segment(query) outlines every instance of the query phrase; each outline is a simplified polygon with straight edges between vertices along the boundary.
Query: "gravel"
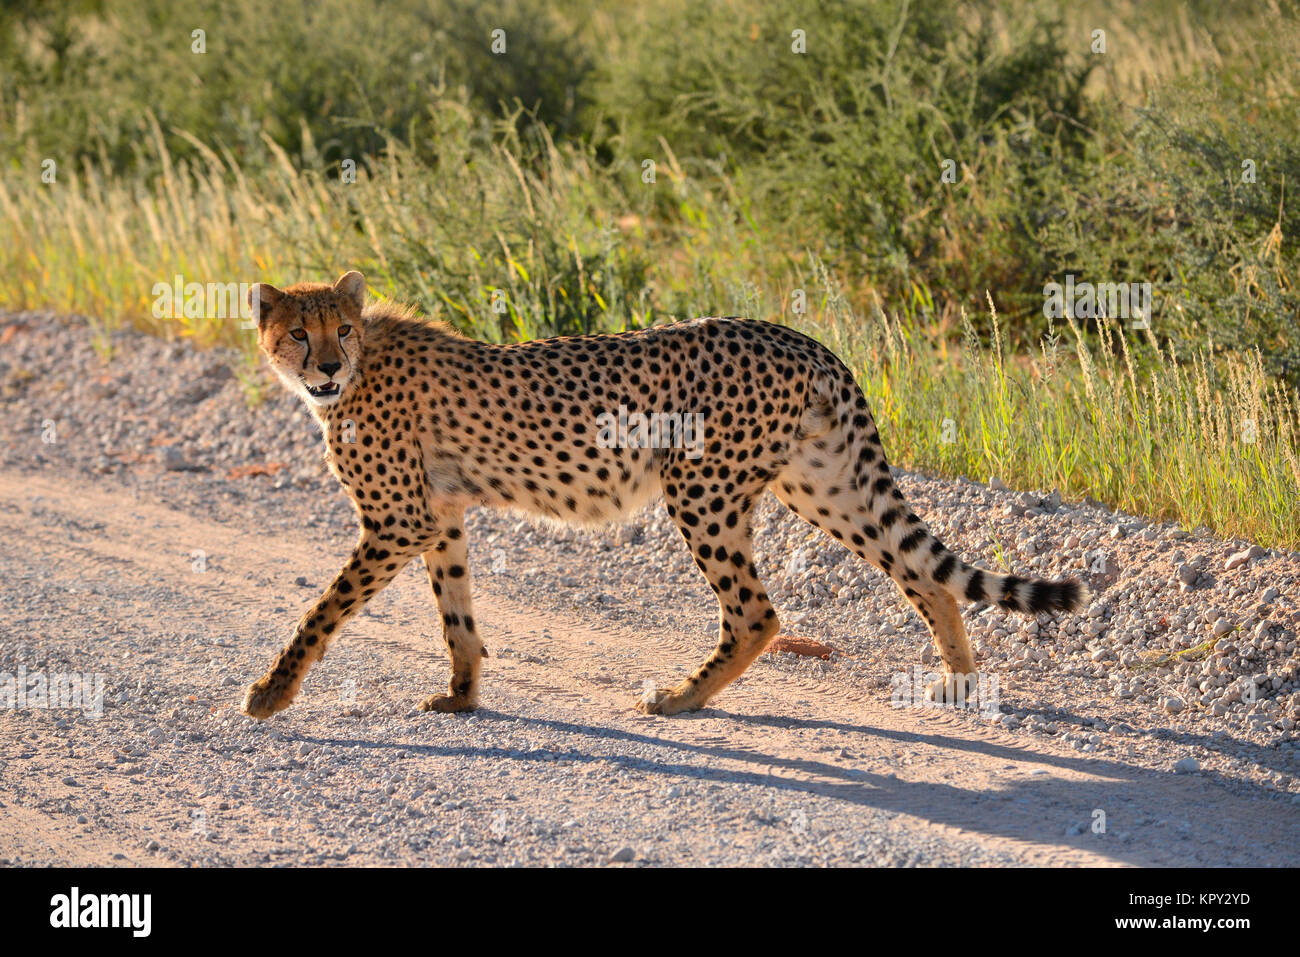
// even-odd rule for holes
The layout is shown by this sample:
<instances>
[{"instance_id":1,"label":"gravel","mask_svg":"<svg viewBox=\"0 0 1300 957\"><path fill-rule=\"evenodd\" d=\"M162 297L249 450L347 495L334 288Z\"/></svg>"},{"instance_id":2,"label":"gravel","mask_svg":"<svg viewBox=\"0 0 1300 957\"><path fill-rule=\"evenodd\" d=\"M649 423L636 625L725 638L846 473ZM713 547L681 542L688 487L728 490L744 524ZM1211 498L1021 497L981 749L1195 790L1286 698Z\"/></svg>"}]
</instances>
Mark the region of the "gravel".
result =
<instances>
[{"instance_id":1,"label":"gravel","mask_svg":"<svg viewBox=\"0 0 1300 957\"><path fill-rule=\"evenodd\" d=\"M1167 773L1211 772L1232 792L1300 795L1296 726L1300 718L1300 555L1117 512L1091 502L1064 502L1057 490L1011 491L1002 482L947 481L896 470L911 505L949 546L980 567L1042 577L1080 576L1094 592L1083 614L1025 619L992 606L967 607L964 615L981 670L996 677L1001 700L989 712L952 712L952 735L990 724L1002 735ZM265 584L267 612L287 626L352 540L352 510L323 466L317 427L296 400L271 386L251 409L244 380L265 383L231 351L203 351L125 331L106 334L96 352L85 319L32 313L2 314L0 466L29 473L78 475L221 522L257 522L317 541L328 559ZM179 622L160 624L197 674L186 701L157 697L146 667L129 690L137 711L93 756L100 773L145 782L180 761L178 748L214 749L231 768L194 767L210 831L201 821L169 821L169 828L202 830L209 852L180 851L174 835L140 841L149 855L196 863L220 861L234 830L253 828L268 844L265 861L320 864L355 859L358 833L367 862L394 861L410 843L451 863L532 863L540 840L568 862L651 863L667 859L632 842L590 839L623 811L610 796L619 779L656 756L654 745L612 744L594 773L577 775L587 799L581 827L567 827L561 804L547 820L515 820L508 792L549 776L573 789L573 764L554 774L569 746L567 733L498 716L443 719L433 740L441 750L491 748L499 735L527 772L503 765L496 789L506 795L497 828L456 810L473 806L451 781L429 782L402 770L427 744L347 759L370 781L366 792L379 810L342 819L301 797L336 773L344 749L325 740L300 741L272 721L256 725L220 707L245 684L248 658ZM512 515L472 511L469 524L477 573L540 609L581 608L614 626L644 624L646 609L672 594L661 623L670 633L703 636L716 629L713 599L660 505L619 529L591 532L537 525ZM786 512L768 495L754 518L759 570L788 630L832 646L830 661L770 655L764 671L817 680L888 701L891 679L921 664L930 644L923 625L886 578ZM896 847L886 837L837 834L826 849L801 844L789 808L770 805L748 810L787 834L762 859L772 863L934 863L951 857L952 834ZM660 782L650 805L675 819L753 801L742 784L691 781ZM417 722L408 705L381 714L371 704L338 709L332 722ZM407 679L352 646L362 689ZM96 626L146 666L161 653L119 634L131 625L100 618ZM283 835L301 830L303 817L332 838L300 851ZM28 659L31 647L0 637L0 672ZM520 662L546 659L546 643L492 650ZM966 863L1010 863L1014 855L962 845ZM721 843L700 851L700 863L735 862ZM367 610L380 623L392 607L381 593ZM441 823L420 837L411 823L433 816ZM62 740L85 724L75 717L64 730L47 729ZM275 834L251 820L280 813ZM31 608L27 627L40 635L42 611ZM122 706L127 691L109 689L109 708ZM82 806L77 821L98 821L99 810ZM158 608L169 599L162 582L151 595ZM78 777L58 775L67 788L78 788ZM536 840L511 842L524 829Z\"/></svg>"}]
</instances>

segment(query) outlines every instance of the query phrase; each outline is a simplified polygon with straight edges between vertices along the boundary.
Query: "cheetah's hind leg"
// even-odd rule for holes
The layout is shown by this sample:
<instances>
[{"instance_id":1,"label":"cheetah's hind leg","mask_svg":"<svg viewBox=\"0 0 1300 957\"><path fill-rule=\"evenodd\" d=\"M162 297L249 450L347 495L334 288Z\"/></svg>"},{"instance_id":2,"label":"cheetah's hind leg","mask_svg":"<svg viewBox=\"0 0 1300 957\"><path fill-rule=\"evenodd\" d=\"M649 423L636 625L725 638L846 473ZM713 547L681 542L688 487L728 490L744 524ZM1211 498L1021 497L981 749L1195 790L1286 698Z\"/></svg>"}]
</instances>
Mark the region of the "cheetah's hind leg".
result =
<instances>
[{"instance_id":1,"label":"cheetah's hind leg","mask_svg":"<svg viewBox=\"0 0 1300 957\"><path fill-rule=\"evenodd\" d=\"M866 561L885 572L925 622L944 667L944 674L926 688L927 698L947 703L970 703L977 682L976 665L957 601L934 575L934 539L908 506L893 480L877 441L870 443L856 464L848 452L850 443L845 432L832 430L831 434L798 449L789 467L772 484L773 493L791 510Z\"/></svg>"}]
</instances>

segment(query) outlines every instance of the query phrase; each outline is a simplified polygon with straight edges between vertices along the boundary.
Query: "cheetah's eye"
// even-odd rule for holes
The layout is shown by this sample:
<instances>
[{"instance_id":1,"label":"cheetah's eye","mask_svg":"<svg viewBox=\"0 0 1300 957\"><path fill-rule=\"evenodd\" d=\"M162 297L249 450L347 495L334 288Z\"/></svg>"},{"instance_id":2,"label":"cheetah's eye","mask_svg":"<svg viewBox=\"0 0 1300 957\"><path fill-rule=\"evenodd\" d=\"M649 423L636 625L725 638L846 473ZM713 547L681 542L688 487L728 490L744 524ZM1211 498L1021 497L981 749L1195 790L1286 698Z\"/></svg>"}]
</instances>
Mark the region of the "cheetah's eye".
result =
<instances>
[{"instance_id":1,"label":"cheetah's eye","mask_svg":"<svg viewBox=\"0 0 1300 957\"><path fill-rule=\"evenodd\" d=\"M299 328L291 331L290 335L297 341L305 341L307 338L307 332L303 329Z\"/></svg>"},{"instance_id":2,"label":"cheetah's eye","mask_svg":"<svg viewBox=\"0 0 1300 957\"><path fill-rule=\"evenodd\" d=\"M353 328L349 325L341 325L338 330L338 335L340 339L346 338L351 332Z\"/></svg>"}]
</instances>

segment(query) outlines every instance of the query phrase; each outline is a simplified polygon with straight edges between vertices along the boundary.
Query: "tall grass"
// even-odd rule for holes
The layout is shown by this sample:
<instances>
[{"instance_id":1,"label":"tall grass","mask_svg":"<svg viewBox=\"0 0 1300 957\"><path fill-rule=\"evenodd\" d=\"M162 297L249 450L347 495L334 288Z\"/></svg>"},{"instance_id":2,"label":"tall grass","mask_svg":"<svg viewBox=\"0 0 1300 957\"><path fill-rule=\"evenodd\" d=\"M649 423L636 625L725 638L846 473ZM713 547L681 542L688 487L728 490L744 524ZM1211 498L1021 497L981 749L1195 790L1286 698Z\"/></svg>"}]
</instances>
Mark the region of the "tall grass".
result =
<instances>
[{"instance_id":1,"label":"tall grass","mask_svg":"<svg viewBox=\"0 0 1300 957\"><path fill-rule=\"evenodd\" d=\"M582 149L556 147L543 130L529 144L506 122L502 135L483 144L456 104L443 103L430 109L440 128L441 160L430 165L396 142L369 168L359 166L350 182L340 173L298 168L271 138L264 142L273 162L249 176L229 151L216 152L194 139L195 159L173 160L157 121L149 118L139 150L159 172L113 176L89 159L77 170L57 170L55 183L42 183L37 175L0 183L0 221L13 242L0 245L0 300L13 307L55 306L82 312L104 326L132 323L158 334L187 336L202 345L225 344L251 349L251 339L236 317L220 317L210 310L194 317L153 315L154 286L180 275L187 283L286 282L333 277L345 264L365 270L375 290L405 298L485 339L509 339L627 327L650 321L644 290L645 265L635 249L619 241L619 221L636 215L609 175L597 175ZM301 134L309 156L314 148L309 130Z\"/></svg>"},{"instance_id":2,"label":"tall grass","mask_svg":"<svg viewBox=\"0 0 1300 957\"><path fill-rule=\"evenodd\" d=\"M740 314L781 320L819 338L843 357L865 388L893 461L941 474L999 478L1019 488L1059 488L1067 498L1093 497L1120 508L1280 546L1300 546L1297 411L1289 392L1268 375L1261 356L1198 355L1180 362L1149 330L1140 336L1111 322L1090 333L1072 323L1050 330L1035 354L1011 349L990 295L986 315L961 316L961 340L953 343L933 321L933 303L923 286L892 311L857 288L847 286L811 251L791 256L750 219L734 187L709 190L668 161L652 191L637 168L603 170L582 151L508 133L475 159L449 151L446 167L432 168L398 147L353 183L297 168L271 143L275 169L250 179L231 156L202 150L197 161L174 161L155 124L145 144L162 171L157 177L110 177L91 161L52 184L0 185L0 225L14 240L0 246L0 299L14 307L51 305L84 313L101 329L128 322L159 334L238 346L253 363L253 336L231 317L153 318L152 287L177 275L200 282L325 279L353 266L365 270L375 294L410 300L483 338L511 341L559 332L608 331L701 314ZM681 222L655 217L665 202L675 206ZM443 143L457 142L452 112ZM506 308L494 311L494 292Z\"/></svg>"},{"instance_id":3,"label":"tall grass","mask_svg":"<svg viewBox=\"0 0 1300 957\"><path fill-rule=\"evenodd\" d=\"M1174 360L1148 330L1140 335L1108 321L1099 336L1085 336L1074 323L1045 341L1037 355L1006 355L1001 348L997 313L990 300L986 326L994 345L985 347L971 329L960 351L936 347L908 321L877 313L866 334L848 352L896 459L948 475L997 476L1015 488L1058 488L1066 499L1094 498L1128 512L1179 522L1188 529L1200 526L1274 546L1295 547L1300 540L1300 440L1294 396L1267 373L1260 355L1212 360L1203 354L1184 364Z\"/></svg>"}]
</instances>

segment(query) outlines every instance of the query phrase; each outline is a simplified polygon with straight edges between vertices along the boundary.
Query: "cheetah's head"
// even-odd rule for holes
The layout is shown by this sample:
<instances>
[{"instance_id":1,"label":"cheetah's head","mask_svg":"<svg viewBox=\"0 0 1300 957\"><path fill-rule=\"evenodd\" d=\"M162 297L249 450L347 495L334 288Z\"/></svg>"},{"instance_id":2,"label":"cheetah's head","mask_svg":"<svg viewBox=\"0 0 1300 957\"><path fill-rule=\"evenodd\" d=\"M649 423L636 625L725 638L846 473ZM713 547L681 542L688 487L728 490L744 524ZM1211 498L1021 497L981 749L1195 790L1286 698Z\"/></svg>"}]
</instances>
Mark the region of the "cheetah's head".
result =
<instances>
[{"instance_id":1,"label":"cheetah's head","mask_svg":"<svg viewBox=\"0 0 1300 957\"><path fill-rule=\"evenodd\" d=\"M300 283L281 290L267 283L255 284L249 292L249 302L257 321L259 347L289 390L302 396L309 406L328 406L337 402L346 391L356 371L363 340L362 310L365 302L366 284L361 272L350 271L333 283Z\"/></svg>"}]
</instances>

